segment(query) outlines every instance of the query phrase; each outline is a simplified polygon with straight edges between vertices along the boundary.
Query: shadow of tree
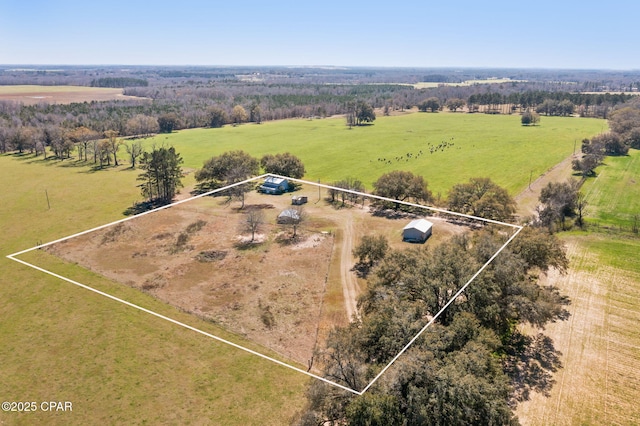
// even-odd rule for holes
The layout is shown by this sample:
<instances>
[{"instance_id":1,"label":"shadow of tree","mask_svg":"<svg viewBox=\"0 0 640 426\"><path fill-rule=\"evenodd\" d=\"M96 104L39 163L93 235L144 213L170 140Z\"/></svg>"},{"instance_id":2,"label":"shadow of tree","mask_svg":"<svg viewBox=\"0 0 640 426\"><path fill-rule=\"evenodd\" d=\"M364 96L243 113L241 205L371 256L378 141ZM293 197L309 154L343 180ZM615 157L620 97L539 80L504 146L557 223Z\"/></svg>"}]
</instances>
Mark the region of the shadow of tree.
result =
<instances>
[{"instance_id":1,"label":"shadow of tree","mask_svg":"<svg viewBox=\"0 0 640 426\"><path fill-rule=\"evenodd\" d=\"M504 371L511 378L513 389L510 401L512 405L529 399L531 391L536 391L548 397L555 382L552 374L562 367L562 363L560 359L561 353L555 349L553 340L541 333L534 336L528 336L515 331L507 344L507 351L504 363Z\"/></svg>"},{"instance_id":2,"label":"shadow of tree","mask_svg":"<svg viewBox=\"0 0 640 426\"><path fill-rule=\"evenodd\" d=\"M152 201L137 202L130 206L122 213L126 216L130 216L139 214L148 211L161 207L170 203L165 202L163 201L156 200Z\"/></svg>"}]
</instances>

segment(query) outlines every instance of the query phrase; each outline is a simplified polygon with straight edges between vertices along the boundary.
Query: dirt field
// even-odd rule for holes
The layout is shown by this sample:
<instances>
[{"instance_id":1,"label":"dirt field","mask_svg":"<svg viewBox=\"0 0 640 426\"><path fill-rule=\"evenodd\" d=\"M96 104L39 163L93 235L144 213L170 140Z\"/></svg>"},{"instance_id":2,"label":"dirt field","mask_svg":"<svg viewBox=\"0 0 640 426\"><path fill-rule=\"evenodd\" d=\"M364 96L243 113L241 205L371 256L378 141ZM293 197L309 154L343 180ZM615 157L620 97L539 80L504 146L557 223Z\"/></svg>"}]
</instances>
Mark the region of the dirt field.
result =
<instances>
[{"instance_id":1,"label":"dirt field","mask_svg":"<svg viewBox=\"0 0 640 426\"><path fill-rule=\"evenodd\" d=\"M352 249L364 234L384 234L393 247L409 247L401 239L401 231L409 218L390 219L371 215L368 206L335 208L318 199L317 188L304 188L296 194L309 195L309 202L304 208L308 218L298 231L298 238L291 240L292 228L276 224L276 216L291 204L290 197L248 193L245 210L238 210L239 203L225 204L223 197L198 199L53 245L48 250L58 256L81 265L114 280L150 293L156 297L186 311L217 323L303 365L308 365L318 340L334 325L344 324L355 314L357 297L365 283L353 271ZM448 223L444 218L430 217L434 224L434 234L427 244L436 244L468 228ZM250 232L242 231L240 224L250 209L263 210L266 222L255 236L256 242L250 243ZM327 296L327 287L342 286L342 297Z\"/></svg>"},{"instance_id":2,"label":"dirt field","mask_svg":"<svg viewBox=\"0 0 640 426\"><path fill-rule=\"evenodd\" d=\"M32 105L42 103L52 103L63 104L78 103L96 101L121 100L131 99L134 100L144 100L144 98L123 95L123 89L115 88L104 88L77 86L47 86L25 85L18 85L14 86L0 86L0 101L11 101L18 102L28 105Z\"/></svg>"}]
</instances>

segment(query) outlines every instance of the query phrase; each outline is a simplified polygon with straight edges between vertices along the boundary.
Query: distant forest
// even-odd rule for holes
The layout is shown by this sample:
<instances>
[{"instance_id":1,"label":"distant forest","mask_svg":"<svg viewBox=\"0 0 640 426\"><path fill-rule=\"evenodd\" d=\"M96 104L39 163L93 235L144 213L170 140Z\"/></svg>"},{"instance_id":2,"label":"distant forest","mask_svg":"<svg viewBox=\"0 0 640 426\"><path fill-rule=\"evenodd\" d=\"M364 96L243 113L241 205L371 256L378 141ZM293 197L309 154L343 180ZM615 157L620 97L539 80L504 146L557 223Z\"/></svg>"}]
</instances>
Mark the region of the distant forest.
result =
<instances>
[{"instance_id":1,"label":"distant forest","mask_svg":"<svg viewBox=\"0 0 640 426\"><path fill-rule=\"evenodd\" d=\"M59 67L55 70L39 67L18 69L0 66L0 85L36 84L41 85L73 85L123 88L124 94L142 98L117 101L28 105L7 101L0 102L0 152L15 148L13 141L31 140L23 146L32 147L49 134L67 134L82 126L101 136L107 131L114 131L123 136L168 132L180 129L223 125L228 123L253 122L291 118L323 117L350 113L356 104L369 106L384 115L417 107L426 112L446 110L475 113L509 114L533 110L543 115L576 115L606 118L614 108L630 99L640 86L640 73L586 70L451 69L357 68L205 67ZM495 83L452 85L495 78Z\"/></svg>"}]
</instances>

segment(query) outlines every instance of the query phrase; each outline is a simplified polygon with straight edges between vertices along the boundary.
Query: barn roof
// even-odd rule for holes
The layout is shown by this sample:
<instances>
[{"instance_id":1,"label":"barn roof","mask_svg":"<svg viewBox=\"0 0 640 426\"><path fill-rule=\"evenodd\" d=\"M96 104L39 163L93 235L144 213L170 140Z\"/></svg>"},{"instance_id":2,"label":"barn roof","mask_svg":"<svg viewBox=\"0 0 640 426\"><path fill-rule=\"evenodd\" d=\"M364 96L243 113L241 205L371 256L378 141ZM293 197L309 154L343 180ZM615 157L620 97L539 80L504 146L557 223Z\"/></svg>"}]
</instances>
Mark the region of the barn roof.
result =
<instances>
[{"instance_id":1,"label":"barn roof","mask_svg":"<svg viewBox=\"0 0 640 426\"><path fill-rule=\"evenodd\" d=\"M403 230L414 229L418 230L423 233L427 232L433 225L434 224L424 219L417 219L412 221L403 228Z\"/></svg>"},{"instance_id":2,"label":"barn roof","mask_svg":"<svg viewBox=\"0 0 640 426\"><path fill-rule=\"evenodd\" d=\"M298 210L292 209L286 209L281 212L278 216L278 218L289 218L295 220L299 220L300 218L300 214Z\"/></svg>"}]
</instances>

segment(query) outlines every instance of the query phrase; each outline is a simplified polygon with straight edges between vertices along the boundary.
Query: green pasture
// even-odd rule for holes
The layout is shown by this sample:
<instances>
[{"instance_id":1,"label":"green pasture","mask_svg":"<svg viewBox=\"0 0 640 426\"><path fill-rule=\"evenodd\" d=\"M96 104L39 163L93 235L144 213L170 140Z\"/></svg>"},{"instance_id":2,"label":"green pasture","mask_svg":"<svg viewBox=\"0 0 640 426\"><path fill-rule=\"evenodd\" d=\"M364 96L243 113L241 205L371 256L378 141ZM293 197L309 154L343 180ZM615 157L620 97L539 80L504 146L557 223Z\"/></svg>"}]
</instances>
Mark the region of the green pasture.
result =
<instances>
[{"instance_id":1,"label":"green pasture","mask_svg":"<svg viewBox=\"0 0 640 426\"><path fill-rule=\"evenodd\" d=\"M572 153L576 142L578 150L583 138L592 136L606 129L606 122L598 119L543 117L540 126L522 127L519 116L492 116L481 114L415 113L396 117L379 117L372 125L348 129L343 118L286 120L211 129L186 130L167 135L159 135L147 141L147 146L165 144L175 146L185 160L185 167L200 168L205 159L232 149L242 149L255 156L288 151L300 157L306 166L306 180L330 182L351 176L364 182L368 190L372 190L372 183L381 175L392 170L403 169L424 176L433 192L444 195L455 184L473 177L487 176L506 188L514 195L527 187L530 177L535 178ZM453 146L430 153L430 147L439 145L444 142Z\"/></svg>"},{"instance_id":2,"label":"green pasture","mask_svg":"<svg viewBox=\"0 0 640 426\"><path fill-rule=\"evenodd\" d=\"M597 168L597 176L586 180L583 186L583 191L586 195L588 203L587 212L588 217L593 219L598 224L618 226L629 229L634 215L640 215L640 151L631 149L628 156L612 157L606 157L603 165Z\"/></svg>"},{"instance_id":3,"label":"green pasture","mask_svg":"<svg viewBox=\"0 0 640 426\"><path fill-rule=\"evenodd\" d=\"M120 219L125 209L140 199L136 179L139 172L124 166L95 171L88 165L71 160L45 160L28 155L1 155L0 176L4 186L0 195L0 343L0 396L3 401L72 401L73 413L0 413L0 424L286 424L303 405L308 379L304 376L73 285L6 259L8 254ZM377 119L375 125L347 130L343 119L294 120L216 129L198 129L157 136L144 143L174 145L184 158L186 168L199 168L205 159L231 149L244 149L255 155L289 151L301 157L307 167L306 179L327 182L353 175L370 184L381 174L398 168L424 175L435 192L445 192L454 184L473 176L488 176L514 193L526 187L531 171L534 178L573 152L574 141L596 134L606 127L604 120L543 117L541 126L523 129L517 116L492 116L457 114L415 114ZM214 334L226 334L214 325L185 314L149 296L38 252L24 255L25 260L35 260L61 274ZM417 153L422 148L421 157L386 164L376 159ZM455 146L429 155L429 141L435 146L448 139ZM191 174L185 184L194 183Z\"/></svg>"}]
</instances>

